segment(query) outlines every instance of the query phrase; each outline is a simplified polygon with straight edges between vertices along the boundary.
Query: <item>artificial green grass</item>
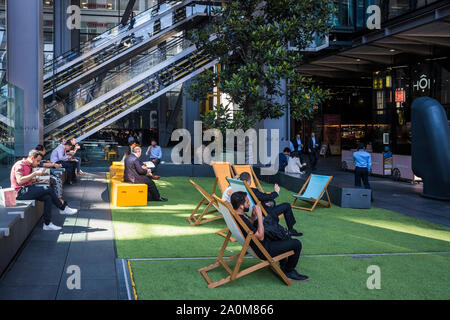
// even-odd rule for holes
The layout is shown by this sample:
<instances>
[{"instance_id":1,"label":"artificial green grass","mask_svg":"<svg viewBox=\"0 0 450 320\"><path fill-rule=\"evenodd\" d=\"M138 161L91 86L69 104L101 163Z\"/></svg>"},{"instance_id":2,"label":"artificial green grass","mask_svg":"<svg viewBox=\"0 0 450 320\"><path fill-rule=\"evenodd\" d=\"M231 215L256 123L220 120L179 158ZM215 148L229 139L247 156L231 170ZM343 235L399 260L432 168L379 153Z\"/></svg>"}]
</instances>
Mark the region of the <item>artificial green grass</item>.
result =
<instances>
[{"instance_id":1,"label":"artificial green grass","mask_svg":"<svg viewBox=\"0 0 450 320\"><path fill-rule=\"evenodd\" d=\"M416 253L421 252L450 252L450 228L378 208L364 209L350 209L333 206L329 208L317 208L312 212L294 210L297 223L296 228L305 234L300 239L303 245L298 271L312 277L309 282L295 283L289 288L267 268L258 271L215 289L207 289L206 283L197 270L214 262L210 259L159 261L131 261L139 299L343 299L450 299L448 267L450 262L450 254L403 255L397 256L372 256L367 259L357 259L349 257L309 257L304 255L327 254ZM148 207L112 208L118 258L167 258L216 257L225 238L215 235L216 231L226 226L222 219L198 226L190 226L186 220L202 197L185 177L171 177L156 181L161 195L168 198L169 202L150 202ZM378 265L381 270L381 290L368 290L365 281L371 275L366 272L369 265ZM196 182L210 192L215 180L211 178L194 178ZM292 201L292 192L282 188L277 203ZM241 248L238 243L231 243L227 248L226 257L239 252ZM223 270L214 270L210 275L214 281L226 276ZM244 259L244 266L254 263L255 259ZM266 191L272 190L273 186L262 184Z\"/></svg>"},{"instance_id":2,"label":"artificial green grass","mask_svg":"<svg viewBox=\"0 0 450 320\"><path fill-rule=\"evenodd\" d=\"M348 257L305 257L301 258L297 268L300 273L307 274L311 279L307 282L295 282L289 287L284 284L281 279L267 268L262 269L236 280L214 289L208 289L204 280L197 270L214 262L214 260L143 261L132 261L132 268L139 299L151 299L174 300L182 299L247 300L264 300L268 299L279 300L330 299L450 299L448 267L450 263L450 255L410 255L408 256L374 256L369 259L356 259ZM368 289L366 284L369 277L373 273L367 273L367 268L372 265L380 266L380 289ZM214 281L224 278L226 274L218 269L208 273ZM255 259L245 259L243 265L248 266L255 263Z\"/></svg>"},{"instance_id":3,"label":"artificial green grass","mask_svg":"<svg viewBox=\"0 0 450 320\"><path fill-rule=\"evenodd\" d=\"M294 210L297 223L296 228L305 234L300 239L303 245L303 254L385 253L394 252L437 252L450 251L450 228L431 223L379 208L365 209L350 209L333 206L329 208L317 208L311 213L306 211ZM161 195L168 198L169 202L151 202L148 207L112 208L117 250L119 258L189 257L211 257L216 256L224 239L214 233L225 226L224 220L218 220L198 226L190 226L186 220L201 198L200 194L188 181L187 177L171 177L156 181ZM195 181L210 192L212 189L214 178L196 178ZM277 203L291 202L292 192L282 188ZM235 243L227 247L230 253L240 250L240 246ZM272 186L263 183L264 190L271 190Z\"/></svg>"}]
</instances>

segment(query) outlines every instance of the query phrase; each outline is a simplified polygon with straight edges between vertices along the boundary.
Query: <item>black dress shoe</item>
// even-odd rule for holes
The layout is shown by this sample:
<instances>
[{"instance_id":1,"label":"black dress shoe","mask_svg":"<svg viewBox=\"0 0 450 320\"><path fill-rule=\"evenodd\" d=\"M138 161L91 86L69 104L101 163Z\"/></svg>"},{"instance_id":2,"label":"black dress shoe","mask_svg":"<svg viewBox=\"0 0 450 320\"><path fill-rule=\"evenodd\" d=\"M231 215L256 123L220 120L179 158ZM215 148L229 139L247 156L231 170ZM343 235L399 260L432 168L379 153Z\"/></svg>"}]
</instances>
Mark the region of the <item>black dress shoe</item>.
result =
<instances>
[{"instance_id":1,"label":"black dress shoe","mask_svg":"<svg viewBox=\"0 0 450 320\"><path fill-rule=\"evenodd\" d=\"M285 272L286 276L290 279L295 281L299 281L303 282L304 281L308 281L309 279L309 277L308 276L299 274L295 269L289 272Z\"/></svg>"},{"instance_id":2,"label":"black dress shoe","mask_svg":"<svg viewBox=\"0 0 450 320\"><path fill-rule=\"evenodd\" d=\"M303 236L303 233L296 231L298 230L292 229L288 231L289 235L292 236L299 236L297 237Z\"/></svg>"},{"instance_id":3,"label":"black dress shoe","mask_svg":"<svg viewBox=\"0 0 450 320\"><path fill-rule=\"evenodd\" d=\"M160 199L156 201L160 201L165 202L169 200L166 198L160 197Z\"/></svg>"}]
</instances>

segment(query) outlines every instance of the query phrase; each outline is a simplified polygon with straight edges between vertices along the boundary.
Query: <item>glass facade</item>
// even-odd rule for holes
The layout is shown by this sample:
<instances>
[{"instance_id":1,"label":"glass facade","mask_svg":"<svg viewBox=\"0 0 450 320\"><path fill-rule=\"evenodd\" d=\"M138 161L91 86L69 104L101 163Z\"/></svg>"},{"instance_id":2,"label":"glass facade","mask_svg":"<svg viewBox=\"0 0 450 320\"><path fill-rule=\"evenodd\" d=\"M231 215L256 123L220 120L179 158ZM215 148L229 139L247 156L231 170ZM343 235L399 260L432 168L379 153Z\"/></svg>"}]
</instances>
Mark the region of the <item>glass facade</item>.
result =
<instances>
[{"instance_id":1,"label":"glass facade","mask_svg":"<svg viewBox=\"0 0 450 320\"><path fill-rule=\"evenodd\" d=\"M7 57L7 37L6 28L7 24L6 15L6 0L0 0L0 85L1 85L6 81Z\"/></svg>"},{"instance_id":2,"label":"glass facade","mask_svg":"<svg viewBox=\"0 0 450 320\"><path fill-rule=\"evenodd\" d=\"M10 165L15 161L14 142L14 135L16 111L17 106L23 105L24 97L24 93L22 89L8 83L4 83L0 88L0 167Z\"/></svg>"},{"instance_id":3,"label":"glass facade","mask_svg":"<svg viewBox=\"0 0 450 320\"><path fill-rule=\"evenodd\" d=\"M336 12L332 22L337 31L354 31L366 28L366 24L368 17L372 15L372 12L367 13L367 8L372 5L376 5L380 8L381 18L381 23L387 22L402 15L426 6L438 1L439 0L333 0L334 7L336 8Z\"/></svg>"},{"instance_id":4,"label":"glass facade","mask_svg":"<svg viewBox=\"0 0 450 320\"><path fill-rule=\"evenodd\" d=\"M419 97L426 96L433 98L440 102L446 111L448 118L450 115L450 58L444 58L442 59L428 59L422 62L406 66L393 67L383 71L378 71L373 74L373 105L372 116L374 123L380 123L386 125L384 132L374 132L372 136L374 148L379 149L383 147L382 136L383 133L389 133L391 146L395 153L409 155L411 151L411 135L410 131L411 127L411 105L414 100ZM384 100L379 98L384 96Z\"/></svg>"},{"instance_id":5,"label":"glass facade","mask_svg":"<svg viewBox=\"0 0 450 320\"><path fill-rule=\"evenodd\" d=\"M129 0L80 0L81 18L80 43L88 41L100 34L118 25L125 10ZM54 27L53 4L55 0L43 0L44 6L44 64L53 59L54 45ZM136 15L156 5L158 0L137 0L133 9L133 14Z\"/></svg>"}]
</instances>

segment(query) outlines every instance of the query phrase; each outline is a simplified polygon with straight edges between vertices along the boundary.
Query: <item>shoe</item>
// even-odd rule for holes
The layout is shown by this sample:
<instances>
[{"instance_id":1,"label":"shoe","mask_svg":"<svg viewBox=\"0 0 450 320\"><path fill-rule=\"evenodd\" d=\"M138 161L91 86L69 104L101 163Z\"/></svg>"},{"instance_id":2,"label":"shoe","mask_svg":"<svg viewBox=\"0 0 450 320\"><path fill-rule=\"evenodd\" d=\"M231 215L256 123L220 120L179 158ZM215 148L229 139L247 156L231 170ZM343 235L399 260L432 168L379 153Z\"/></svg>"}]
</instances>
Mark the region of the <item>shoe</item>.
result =
<instances>
[{"instance_id":1,"label":"shoe","mask_svg":"<svg viewBox=\"0 0 450 320\"><path fill-rule=\"evenodd\" d=\"M66 206L64 210L60 210L60 214L65 215L71 215L76 214L78 210L76 209L71 208L68 206Z\"/></svg>"},{"instance_id":2,"label":"shoe","mask_svg":"<svg viewBox=\"0 0 450 320\"><path fill-rule=\"evenodd\" d=\"M155 180L156 180L160 179L160 176L156 175L152 175L151 178Z\"/></svg>"},{"instance_id":3,"label":"shoe","mask_svg":"<svg viewBox=\"0 0 450 320\"><path fill-rule=\"evenodd\" d=\"M304 282L309 280L309 278L308 276L299 274L295 269L289 272L285 272L286 276L290 279L296 281Z\"/></svg>"},{"instance_id":4,"label":"shoe","mask_svg":"<svg viewBox=\"0 0 450 320\"><path fill-rule=\"evenodd\" d=\"M85 175L86 173L82 171L80 171L79 170L78 175Z\"/></svg>"},{"instance_id":5,"label":"shoe","mask_svg":"<svg viewBox=\"0 0 450 320\"><path fill-rule=\"evenodd\" d=\"M299 232L294 229L292 229L288 231L288 234L291 236L296 236L298 237L303 236L303 233Z\"/></svg>"},{"instance_id":6,"label":"shoe","mask_svg":"<svg viewBox=\"0 0 450 320\"><path fill-rule=\"evenodd\" d=\"M54 225L51 221L47 226L44 222L43 226L43 230L48 231L57 231L62 229L61 227Z\"/></svg>"},{"instance_id":7,"label":"shoe","mask_svg":"<svg viewBox=\"0 0 450 320\"><path fill-rule=\"evenodd\" d=\"M165 202L169 200L166 198L160 197L160 199L156 201L158 201Z\"/></svg>"}]
</instances>

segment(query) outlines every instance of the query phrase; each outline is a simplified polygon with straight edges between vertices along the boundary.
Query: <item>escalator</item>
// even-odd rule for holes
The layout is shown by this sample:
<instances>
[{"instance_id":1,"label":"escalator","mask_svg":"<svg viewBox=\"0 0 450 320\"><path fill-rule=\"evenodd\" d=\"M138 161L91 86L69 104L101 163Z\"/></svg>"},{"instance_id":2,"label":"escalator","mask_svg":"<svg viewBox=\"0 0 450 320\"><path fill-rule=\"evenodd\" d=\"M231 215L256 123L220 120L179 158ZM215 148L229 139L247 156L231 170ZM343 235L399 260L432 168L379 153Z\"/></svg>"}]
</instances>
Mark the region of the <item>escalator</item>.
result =
<instances>
[{"instance_id":1,"label":"escalator","mask_svg":"<svg viewBox=\"0 0 450 320\"><path fill-rule=\"evenodd\" d=\"M67 110L69 101L65 101L46 110L46 124L44 128L44 143L48 145L54 140L76 136L78 140L82 140L153 100L200 73L207 68L214 66L217 62L203 52L198 50L183 38L173 37L162 46L158 46L124 70L128 77L120 85L116 86L123 79L123 70L105 77L104 84L113 83L113 89L105 93L97 94L98 88L92 88L95 98L78 108Z\"/></svg>"},{"instance_id":2,"label":"escalator","mask_svg":"<svg viewBox=\"0 0 450 320\"><path fill-rule=\"evenodd\" d=\"M169 39L174 35L189 28L210 14L213 7L212 1L190 0L188 1L168 1L144 12L135 17L133 24L125 26L120 25L108 31L82 46L59 57L44 66L44 85L43 92L45 100L53 99L66 96L80 85L97 77L109 69L116 67L133 57Z\"/></svg>"}]
</instances>

